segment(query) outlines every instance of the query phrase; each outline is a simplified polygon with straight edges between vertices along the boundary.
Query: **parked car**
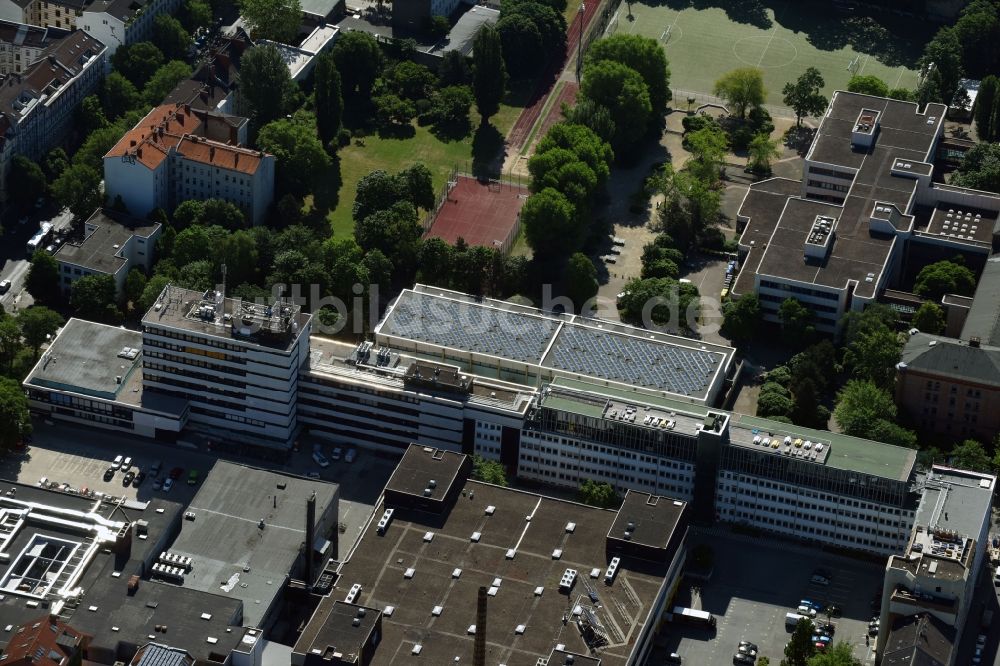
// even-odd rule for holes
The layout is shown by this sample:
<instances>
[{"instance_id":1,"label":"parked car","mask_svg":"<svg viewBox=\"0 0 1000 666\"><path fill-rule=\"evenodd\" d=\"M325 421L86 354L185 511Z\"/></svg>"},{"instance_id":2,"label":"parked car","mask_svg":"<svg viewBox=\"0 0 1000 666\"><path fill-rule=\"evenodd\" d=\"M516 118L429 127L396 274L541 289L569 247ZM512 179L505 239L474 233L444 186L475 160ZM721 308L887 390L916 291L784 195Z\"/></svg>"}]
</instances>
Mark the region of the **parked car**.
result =
<instances>
[{"instance_id":1,"label":"parked car","mask_svg":"<svg viewBox=\"0 0 1000 666\"><path fill-rule=\"evenodd\" d=\"M146 473L138 470L131 484L133 488L139 488L146 478Z\"/></svg>"},{"instance_id":2,"label":"parked car","mask_svg":"<svg viewBox=\"0 0 1000 666\"><path fill-rule=\"evenodd\" d=\"M111 469L117 470L121 468L124 457L121 455L117 455L114 459L111 465Z\"/></svg>"},{"instance_id":3,"label":"parked car","mask_svg":"<svg viewBox=\"0 0 1000 666\"><path fill-rule=\"evenodd\" d=\"M154 478L158 477L160 472L162 468L162 461L158 460L152 464L149 471L149 475Z\"/></svg>"},{"instance_id":4,"label":"parked car","mask_svg":"<svg viewBox=\"0 0 1000 666\"><path fill-rule=\"evenodd\" d=\"M753 660L748 655L738 652L733 656L733 663L742 665L745 664L752 664Z\"/></svg>"},{"instance_id":5,"label":"parked car","mask_svg":"<svg viewBox=\"0 0 1000 666\"><path fill-rule=\"evenodd\" d=\"M321 477L320 473L315 471L309 471L306 476L311 479L320 479Z\"/></svg>"},{"instance_id":6,"label":"parked car","mask_svg":"<svg viewBox=\"0 0 1000 666\"><path fill-rule=\"evenodd\" d=\"M172 488L174 483L174 478L167 478L164 482L161 489L165 492L169 492Z\"/></svg>"},{"instance_id":7,"label":"parked car","mask_svg":"<svg viewBox=\"0 0 1000 666\"><path fill-rule=\"evenodd\" d=\"M122 483L123 487L127 487L131 485L132 482L135 477L135 472L129 471L124 475Z\"/></svg>"},{"instance_id":8,"label":"parked car","mask_svg":"<svg viewBox=\"0 0 1000 666\"><path fill-rule=\"evenodd\" d=\"M840 606L833 604L828 604L825 610L826 614L832 617L840 617L842 613Z\"/></svg>"},{"instance_id":9,"label":"parked car","mask_svg":"<svg viewBox=\"0 0 1000 666\"><path fill-rule=\"evenodd\" d=\"M813 601L807 599L803 599L799 601L799 605L806 606L813 608L818 612L823 611L823 606Z\"/></svg>"},{"instance_id":10,"label":"parked car","mask_svg":"<svg viewBox=\"0 0 1000 666\"><path fill-rule=\"evenodd\" d=\"M155 491L159 491L163 488L163 483L160 479L156 479L153 485L153 490Z\"/></svg>"},{"instance_id":11,"label":"parked car","mask_svg":"<svg viewBox=\"0 0 1000 666\"><path fill-rule=\"evenodd\" d=\"M666 663L671 664L682 664L682 659L679 654L674 652L667 655L665 661Z\"/></svg>"},{"instance_id":12,"label":"parked car","mask_svg":"<svg viewBox=\"0 0 1000 666\"><path fill-rule=\"evenodd\" d=\"M815 584L822 585L829 585L829 579L824 576L817 574L813 574L811 578L811 582Z\"/></svg>"},{"instance_id":13,"label":"parked car","mask_svg":"<svg viewBox=\"0 0 1000 666\"><path fill-rule=\"evenodd\" d=\"M106 482L111 481L115 475L116 469L114 466L110 466L105 472L102 479Z\"/></svg>"},{"instance_id":14,"label":"parked car","mask_svg":"<svg viewBox=\"0 0 1000 666\"><path fill-rule=\"evenodd\" d=\"M7 293L11 289L11 284L10 280L5 279L0 282L0 295Z\"/></svg>"},{"instance_id":15,"label":"parked car","mask_svg":"<svg viewBox=\"0 0 1000 666\"><path fill-rule=\"evenodd\" d=\"M184 471L182 467L174 467L169 473L169 480L177 480L182 475Z\"/></svg>"},{"instance_id":16,"label":"parked car","mask_svg":"<svg viewBox=\"0 0 1000 666\"><path fill-rule=\"evenodd\" d=\"M121 469L126 471L130 469L132 465L132 460L130 456L126 456L121 464Z\"/></svg>"},{"instance_id":17,"label":"parked car","mask_svg":"<svg viewBox=\"0 0 1000 666\"><path fill-rule=\"evenodd\" d=\"M330 463L319 451L314 451L312 454L312 458L317 465L322 468L328 467Z\"/></svg>"},{"instance_id":18,"label":"parked car","mask_svg":"<svg viewBox=\"0 0 1000 666\"><path fill-rule=\"evenodd\" d=\"M347 463L351 463L355 460L356 456L356 450L352 448L348 448L346 452L344 458Z\"/></svg>"},{"instance_id":19,"label":"parked car","mask_svg":"<svg viewBox=\"0 0 1000 666\"><path fill-rule=\"evenodd\" d=\"M799 605L796 610L800 614L811 618L815 618L818 612L813 608L809 606Z\"/></svg>"},{"instance_id":20,"label":"parked car","mask_svg":"<svg viewBox=\"0 0 1000 666\"><path fill-rule=\"evenodd\" d=\"M187 481L187 485L192 486L198 484L199 475L199 471L196 469L191 469L188 475Z\"/></svg>"},{"instance_id":21,"label":"parked car","mask_svg":"<svg viewBox=\"0 0 1000 666\"><path fill-rule=\"evenodd\" d=\"M339 447L334 447L332 451L331 457L333 461L340 461L342 457L342 449Z\"/></svg>"}]
</instances>

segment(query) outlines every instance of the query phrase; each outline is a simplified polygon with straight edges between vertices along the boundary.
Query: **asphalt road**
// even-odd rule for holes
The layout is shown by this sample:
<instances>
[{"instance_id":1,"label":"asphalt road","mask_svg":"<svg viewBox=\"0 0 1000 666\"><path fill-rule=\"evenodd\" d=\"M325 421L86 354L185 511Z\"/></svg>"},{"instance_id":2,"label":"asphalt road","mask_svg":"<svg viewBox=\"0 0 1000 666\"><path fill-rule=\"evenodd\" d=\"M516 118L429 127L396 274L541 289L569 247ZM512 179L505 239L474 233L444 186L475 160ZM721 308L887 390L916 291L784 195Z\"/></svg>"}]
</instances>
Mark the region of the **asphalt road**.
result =
<instances>
[{"instance_id":1,"label":"asphalt road","mask_svg":"<svg viewBox=\"0 0 1000 666\"><path fill-rule=\"evenodd\" d=\"M3 235L0 243L0 280L10 280L12 285L9 291L0 297L0 303L6 312L12 312L29 307L33 302L31 295L24 288L24 283L30 263L30 257L26 256L25 249L28 241L39 228L42 222L50 221L56 231L70 228L72 221L72 215L68 210L54 211L50 206L37 210L32 210L26 222L20 223L21 216L15 211L9 211L3 220Z\"/></svg>"}]
</instances>

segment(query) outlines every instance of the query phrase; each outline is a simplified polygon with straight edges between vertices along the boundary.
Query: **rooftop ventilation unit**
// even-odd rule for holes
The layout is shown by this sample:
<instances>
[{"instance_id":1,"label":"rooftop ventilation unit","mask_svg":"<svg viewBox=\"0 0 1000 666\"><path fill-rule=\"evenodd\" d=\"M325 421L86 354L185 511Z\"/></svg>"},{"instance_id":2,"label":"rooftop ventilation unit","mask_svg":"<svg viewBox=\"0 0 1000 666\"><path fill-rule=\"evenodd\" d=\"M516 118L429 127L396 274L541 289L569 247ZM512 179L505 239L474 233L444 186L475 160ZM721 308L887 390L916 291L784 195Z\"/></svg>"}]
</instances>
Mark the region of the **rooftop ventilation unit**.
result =
<instances>
[{"instance_id":1,"label":"rooftop ventilation unit","mask_svg":"<svg viewBox=\"0 0 1000 666\"><path fill-rule=\"evenodd\" d=\"M560 580L559 589L567 592L571 591L575 583L577 576L577 570L568 567L564 572Z\"/></svg>"},{"instance_id":2,"label":"rooftop ventilation unit","mask_svg":"<svg viewBox=\"0 0 1000 666\"><path fill-rule=\"evenodd\" d=\"M353 584L345 598L345 603L354 604L358 597L359 597L363 587L359 584Z\"/></svg>"},{"instance_id":3,"label":"rooftop ventilation unit","mask_svg":"<svg viewBox=\"0 0 1000 666\"><path fill-rule=\"evenodd\" d=\"M607 568L604 579L605 585L611 585L613 582L620 564L620 557L613 557Z\"/></svg>"},{"instance_id":4,"label":"rooftop ventilation unit","mask_svg":"<svg viewBox=\"0 0 1000 666\"><path fill-rule=\"evenodd\" d=\"M377 533L380 535L384 535L395 510L390 508L385 511L382 516L377 525Z\"/></svg>"}]
</instances>

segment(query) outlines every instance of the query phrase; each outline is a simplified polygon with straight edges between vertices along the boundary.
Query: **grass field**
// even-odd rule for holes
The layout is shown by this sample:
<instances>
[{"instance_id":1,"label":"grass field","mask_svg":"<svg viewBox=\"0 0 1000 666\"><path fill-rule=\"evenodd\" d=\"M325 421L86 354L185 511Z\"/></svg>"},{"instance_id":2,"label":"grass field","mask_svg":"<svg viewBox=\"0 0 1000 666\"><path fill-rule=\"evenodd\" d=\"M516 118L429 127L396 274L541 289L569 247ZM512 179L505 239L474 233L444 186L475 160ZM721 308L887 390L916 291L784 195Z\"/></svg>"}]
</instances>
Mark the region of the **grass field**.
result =
<instances>
[{"instance_id":1,"label":"grass field","mask_svg":"<svg viewBox=\"0 0 1000 666\"><path fill-rule=\"evenodd\" d=\"M414 123L414 134L406 138L371 136L364 138L364 146L353 143L338 152L340 175L339 186L336 192L330 192L322 197L331 203L327 219L335 237L352 236L354 226L352 211L357 184L362 177L377 169L396 172L414 163L421 163L427 166L433 175L435 191L440 191L453 168L465 171L472 170L474 134L457 141L443 141L434 135L428 127L421 127ZM502 105L499 113L490 120L499 133L499 137L493 137L492 144L499 140L498 147L522 110L521 106ZM479 117L473 114L472 122L473 133L478 126ZM312 199L306 199L307 208L312 206ZM337 182L333 177L329 182Z\"/></svg>"},{"instance_id":2,"label":"grass field","mask_svg":"<svg viewBox=\"0 0 1000 666\"><path fill-rule=\"evenodd\" d=\"M620 33L639 34L660 40L664 46L671 68L671 87L680 91L710 94L715 80L727 71L744 66L755 66L763 70L768 104L782 105L782 87L812 65L821 71L826 83L825 94L844 88L852 75L847 66L858 56L857 74L876 75L892 87L916 88L918 81L915 63L932 28L915 19L847 16L837 13L829 6L818 8L803 0L668 0L656 5L633 2L629 19L629 5L623 2L610 30Z\"/></svg>"}]
</instances>

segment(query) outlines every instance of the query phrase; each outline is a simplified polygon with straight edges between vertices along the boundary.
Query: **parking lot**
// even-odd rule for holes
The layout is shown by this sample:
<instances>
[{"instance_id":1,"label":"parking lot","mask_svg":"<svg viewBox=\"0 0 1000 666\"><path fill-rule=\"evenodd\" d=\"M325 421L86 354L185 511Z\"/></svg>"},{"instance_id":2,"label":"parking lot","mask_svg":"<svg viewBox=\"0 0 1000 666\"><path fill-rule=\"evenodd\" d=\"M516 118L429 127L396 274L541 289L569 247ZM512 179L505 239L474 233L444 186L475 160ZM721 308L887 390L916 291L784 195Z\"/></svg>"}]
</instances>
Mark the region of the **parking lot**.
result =
<instances>
[{"instance_id":1,"label":"parking lot","mask_svg":"<svg viewBox=\"0 0 1000 666\"><path fill-rule=\"evenodd\" d=\"M32 445L22 454L9 456L0 461L0 478L13 480L26 484L37 484L43 477L58 487L67 486L77 492L86 489L112 496L144 501L158 496L185 505L190 502L218 457L198 448L190 449L178 444L165 444L142 438L59 424L48 425L36 419ZM311 459L312 444L302 447L285 465L270 464L251 459L226 458L252 466L305 476L311 472L318 472L323 480L340 484L339 518L341 537L338 541L339 559L345 556L371 514L375 504L397 461L359 448L354 462L338 461L321 470ZM123 473L118 471L110 481L103 481L104 473L117 455L132 456L132 470L148 470L157 460L163 463L158 479L163 480L174 467L182 470L171 491L154 490L154 479L148 478L137 488L123 486ZM186 484L191 470L199 471L196 485ZM324 442L320 445L328 458L334 445Z\"/></svg>"},{"instance_id":2,"label":"parking lot","mask_svg":"<svg viewBox=\"0 0 1000 666\"><path fill-rule=\"evenodd\" d=\"M757 643L760 656L767 656L774 665L782 659L784 648L791 634L785 623L787 613L794 612L801 599L825 606L832 604L840 606L842 617L831 619L835 629L832 641L850 643L856 657L865 664L872 663L871 649L866 643L867 624L872 615L869 603L874 593L880 588L884 570L881 566L830 554L818 549L772 541L765 537L748 537L699 533L693 529L688 541L693 545L706 542L714 552L714 570L710 580L696 587L683 583L674 604L711 612L717 619L716 633L675 623L664 623L656 653L649 663L662 663L663 654L676 651L687 664L712 665L731 664L740 640ZM811 577L817 568L826 569L833 574L829 585L812 584ZM826 615L820 614L816 621L826 621Z\"/></svg>"}]
</instances>

